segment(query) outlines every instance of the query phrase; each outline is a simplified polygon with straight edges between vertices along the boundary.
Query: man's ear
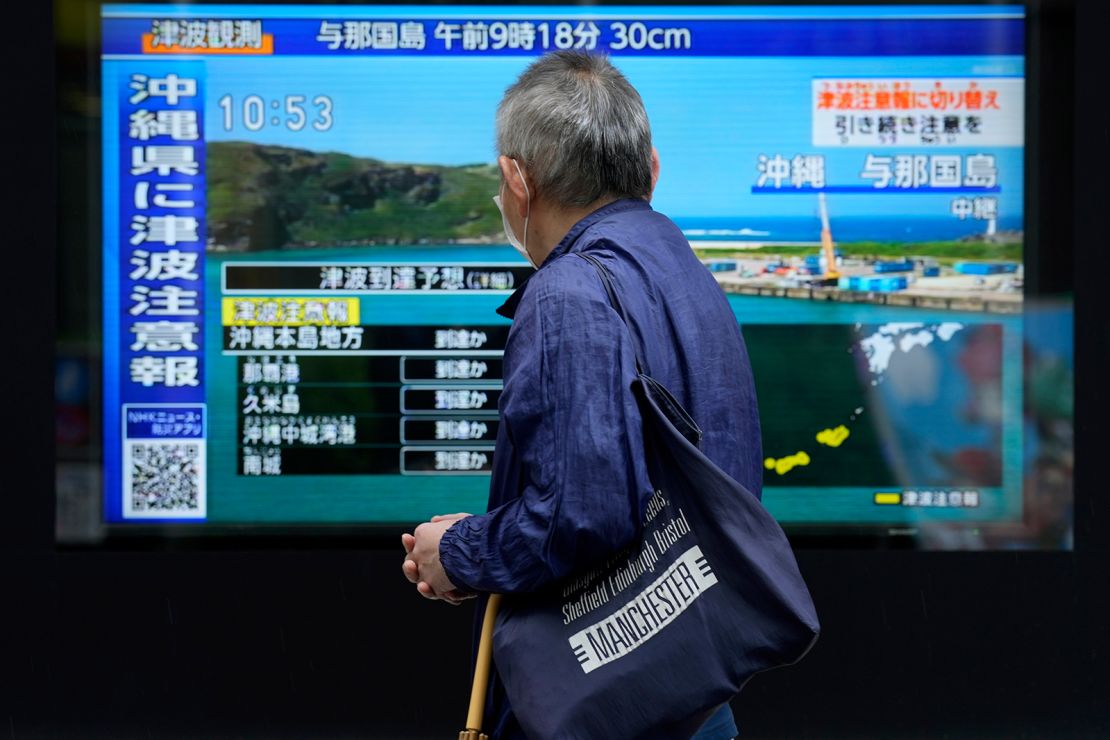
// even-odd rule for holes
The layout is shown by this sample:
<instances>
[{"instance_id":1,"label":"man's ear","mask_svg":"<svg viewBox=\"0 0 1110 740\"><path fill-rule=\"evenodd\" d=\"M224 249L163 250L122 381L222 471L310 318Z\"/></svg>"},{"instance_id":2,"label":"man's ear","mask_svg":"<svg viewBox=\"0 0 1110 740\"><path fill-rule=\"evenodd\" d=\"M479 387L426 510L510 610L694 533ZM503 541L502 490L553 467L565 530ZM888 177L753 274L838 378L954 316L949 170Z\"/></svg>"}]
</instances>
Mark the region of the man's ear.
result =
<instances>
[{"instance_id":1,"label":"man's ear","mask_svg":"<svg viewBox=\"0 0 1110 740\"><path fill-rule=\"evenodd\" d=\"M651 191L648 200L650 201L658 181L660 173L660 162L658 150L653 145L652 150L651 175Z\"/></svg>"},{"instance_id":2,"label":"man's ear","mask_svg":"<svg viewBox=\"0 0 1110 740\"><path fill-rule=\"evenodd\" d=\"M534 195L534 188L531 182L526 183L521 176L523 169L519 170L514 160L501 154L498 158L498 165L505 185L505 189L512 192L518 205L519 217L523 219L528 211L530 196Z\"/></svg>"}]
</instances>

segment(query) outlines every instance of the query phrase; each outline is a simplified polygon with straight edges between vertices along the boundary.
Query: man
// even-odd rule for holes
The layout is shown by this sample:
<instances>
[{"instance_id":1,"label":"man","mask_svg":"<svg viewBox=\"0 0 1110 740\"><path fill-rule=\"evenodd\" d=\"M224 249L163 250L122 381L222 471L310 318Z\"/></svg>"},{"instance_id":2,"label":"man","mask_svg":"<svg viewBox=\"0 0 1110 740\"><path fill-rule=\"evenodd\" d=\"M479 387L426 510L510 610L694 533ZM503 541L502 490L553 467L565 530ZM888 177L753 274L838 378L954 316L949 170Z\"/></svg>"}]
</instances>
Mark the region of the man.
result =
<instances>
[{"instance_id":1,"label":"man","mask_svg":"<svg viewBox=\"0 0 1110 740\"><path fill-rule=\"evenodd\" d=\"M704 431L702 451L755 495L761 491L762 459L756 401L747 355L735 316L709 271L699 262L678 227L648 205L659 175L659 163L640 96L604 56L558 51L540 58L507 90L497 112L498 163L503 179L499 201L509 239L537 269L498 311L513 320L504 355L504 387L488 514L439 516L402 537L407 554L402 570L422 595L455 603L476 594L507 594L537 590L583 570L622 549L636 538L652 486L647 476L640 413L630 388L635 375L634 332L644 355L645 371L668 387ZM487 731L497 739L524 737L494 670L487 705ZM608 268L629 318L630 330L612 308L594 267L577 253L593 255ZM707 740L730 738L737 732L727 704L695 736Z\"/></svg>"}]
</instances>

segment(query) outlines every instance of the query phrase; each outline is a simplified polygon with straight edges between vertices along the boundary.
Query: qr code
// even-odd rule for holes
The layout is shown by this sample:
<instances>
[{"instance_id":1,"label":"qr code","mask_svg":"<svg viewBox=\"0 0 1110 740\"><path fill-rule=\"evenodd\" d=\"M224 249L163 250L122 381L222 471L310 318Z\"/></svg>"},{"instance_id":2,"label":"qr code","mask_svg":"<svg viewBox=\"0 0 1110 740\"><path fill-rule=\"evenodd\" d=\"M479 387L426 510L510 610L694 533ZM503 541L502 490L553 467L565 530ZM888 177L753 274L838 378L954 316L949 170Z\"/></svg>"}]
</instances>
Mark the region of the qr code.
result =
<instances>
[{"instance_id":1,"label":"qr code","mask_svg":"<svg viewBox=\"0 0 1110 740\"><path fill-rule=\"evenodd\" d=\"M203 507L203 473L204 463L203 450L200 443L187 441L129 442L129 484L128 501L130 513L153 512L168 513L199 512Z\"/></svg>"}]
</instances>

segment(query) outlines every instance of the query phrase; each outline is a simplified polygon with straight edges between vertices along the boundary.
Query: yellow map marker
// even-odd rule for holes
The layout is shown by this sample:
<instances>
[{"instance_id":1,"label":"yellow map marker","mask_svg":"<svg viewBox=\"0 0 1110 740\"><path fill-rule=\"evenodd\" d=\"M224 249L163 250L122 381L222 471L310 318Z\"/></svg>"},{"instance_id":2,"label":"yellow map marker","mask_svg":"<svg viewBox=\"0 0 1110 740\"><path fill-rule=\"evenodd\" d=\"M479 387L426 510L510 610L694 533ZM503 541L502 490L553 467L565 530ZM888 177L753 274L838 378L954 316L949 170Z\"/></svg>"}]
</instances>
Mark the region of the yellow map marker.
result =
<instances>
[{"instance_id":1,"label":"yellow map marker","mask_svg":"<svg viewBox=\"0 0 1110 740\"><path fill-rule=\"evenodd\" d=\"M816 438L817 442L834 448L839 447L850 435L850 430L842 424L834 428L827 428L817 433Z\"/></svg>"},{"instance_id":2,"label":"yellow map marker","mask_svg":"<svg viewBox=\"0 0 1110 740\"><path fill-rule=\"evenodd\" d=\"M795 467L800 466L807 466L810 462L810 456L804 451L799 451L796 454L777 459L770 457L766 458L764 462L765 467L769 470L773 470L780 475L784 475Z\"/></svg>"}]
</instances>

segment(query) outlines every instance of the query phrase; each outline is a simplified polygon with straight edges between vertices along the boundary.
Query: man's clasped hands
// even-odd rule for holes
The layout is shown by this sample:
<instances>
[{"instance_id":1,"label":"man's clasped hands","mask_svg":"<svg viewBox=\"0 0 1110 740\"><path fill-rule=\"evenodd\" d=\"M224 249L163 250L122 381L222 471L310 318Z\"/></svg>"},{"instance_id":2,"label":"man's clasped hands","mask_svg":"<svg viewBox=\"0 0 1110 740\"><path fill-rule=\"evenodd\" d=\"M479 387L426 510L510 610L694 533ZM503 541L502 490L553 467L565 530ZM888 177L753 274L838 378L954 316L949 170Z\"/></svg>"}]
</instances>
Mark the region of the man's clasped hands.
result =
<instances>
[{"instance_id":1,"label":"man's clasped hands","mask_svg":"<svg viewBox=\"0 0 1110 740\"><path fill-rule=\"evenodd\" d=\"M426 598L442 600L455 606L469 598L473 598L476 594L459 590L449 579L440 562L439 553L439 545L444 532L458 521L470 515L466 513L455 514L433 516L431 520L416 527L412 534L402 534L402 543L406 553L402 566L402 570L406 578L415 585L418 592Z\"/></svg>"}]
</instances>

